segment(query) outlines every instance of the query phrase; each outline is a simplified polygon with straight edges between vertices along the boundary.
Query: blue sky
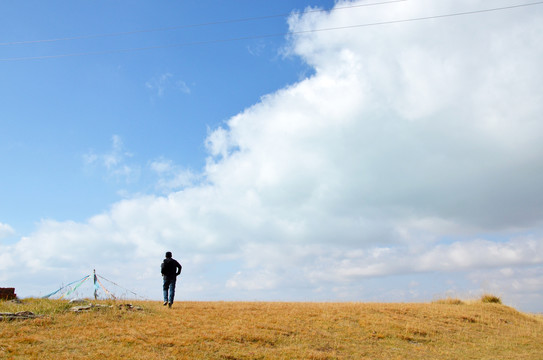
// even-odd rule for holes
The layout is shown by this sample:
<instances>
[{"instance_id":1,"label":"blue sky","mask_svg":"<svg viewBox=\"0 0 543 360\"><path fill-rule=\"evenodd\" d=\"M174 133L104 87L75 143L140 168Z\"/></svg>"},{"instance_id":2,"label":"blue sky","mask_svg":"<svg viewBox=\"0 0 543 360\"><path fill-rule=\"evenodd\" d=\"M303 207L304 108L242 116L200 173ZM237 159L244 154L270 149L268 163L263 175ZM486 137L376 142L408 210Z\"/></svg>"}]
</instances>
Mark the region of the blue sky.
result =
<instances>
[{"instance_id":1,"label":"blue sky","mask_svg":"<svg viewBox=\"0 0 543 360\"><path fill-rule=\"evenodd\" d=\"M305 1L274 2L236 1L133 2L12 2L1 7L0 35L0 286L14 286L21 296L43 295L96 269L98 273L154 300L161 297L159 265L167 249L185 266L177 297L192 300L425 301L448 296L472 298L489 291L503 297L506 303L527 311L543 311L543 191L543 138L543 78L539 68L543 58L541 40L543 5L518 1Z\"/></svg>"},{"instance_id":2,"label":"blue sky","mask_svg":"<svg viewBox=\"0 0 543 360\"><path fill-rule=\"evenodd\" d=\"M113 135L118 135L133 154L133 163L144 163L165 156L175 162L198 171L205 165L205 150L203 143L208 131L243 109L258 101L260 96L298 80L309 68L296 58L281 55L285 37L271 38L103 55L94 55L43 60L8 61L2 63L2 149L5 168L14 169L3 175L2 198L11 205L2 207L2 218L24 232L30 231L38 219L45 218L82 220L105 209L118 198L119 179L104 180L101 174L82 168L81 159L86 153L110 150ZM3 42L31 41L145 30L289 13L304 8L310 3L232 2L150 2L76 3L34 1L4 6L2 24ZM42 56L136 48L288 32L285 16L263 20L112 37L2 46L2 58ZM136 183L121 184L137 192L153 191L152 184L145 184L146 173ZM73 203L82 194L86 194L85 205ZM315 5L331 6L323 2Z\"/></svg>"}]
</instances>

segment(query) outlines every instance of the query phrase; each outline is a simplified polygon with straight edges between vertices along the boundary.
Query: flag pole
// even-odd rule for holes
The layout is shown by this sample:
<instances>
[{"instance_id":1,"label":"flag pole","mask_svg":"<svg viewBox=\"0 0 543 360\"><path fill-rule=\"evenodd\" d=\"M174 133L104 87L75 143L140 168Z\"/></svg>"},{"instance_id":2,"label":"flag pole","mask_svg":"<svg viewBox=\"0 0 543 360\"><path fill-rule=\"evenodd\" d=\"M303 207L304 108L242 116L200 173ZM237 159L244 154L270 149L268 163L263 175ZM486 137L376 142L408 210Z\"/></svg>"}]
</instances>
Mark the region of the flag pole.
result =
<instances>
[{"instance_id":1,"label":"flag pole","mask_svg":"<svg viewBox=\"0 0 543 360\"><path fill-rule=\"evenodd\" d=\"M94 276L94 297L96 301L97 299L97 281L96 272L94 268L93 272Z\"/></svg>"}]
</instances>

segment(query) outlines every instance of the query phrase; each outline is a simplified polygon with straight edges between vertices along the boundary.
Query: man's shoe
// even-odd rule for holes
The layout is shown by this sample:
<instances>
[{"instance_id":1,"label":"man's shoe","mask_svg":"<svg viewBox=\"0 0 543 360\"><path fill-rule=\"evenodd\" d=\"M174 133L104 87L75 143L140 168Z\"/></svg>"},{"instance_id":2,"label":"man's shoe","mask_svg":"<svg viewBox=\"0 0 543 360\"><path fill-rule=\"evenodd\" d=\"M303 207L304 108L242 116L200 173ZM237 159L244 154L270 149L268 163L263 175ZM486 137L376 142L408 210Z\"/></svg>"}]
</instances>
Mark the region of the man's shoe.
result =
<instances>
[{"instance_id":1,"label":"man's shoe","mask_svg":"<svg viewBox=\"0 0 543 360\"><path fill-rule=\"evenodd\" d=\"M171 308L172 307L172 303L168 303L168 307Z\"/></svg>"},{"instance_id":2,"label":"man's shoe","mask_svg":"<svg viewBox=\"0 0 543 360\"><path fill-rule=\"evenodd\" d=\"M168 305L168 302L164 302L163 305L164 306Z\"/></svg>"}]
</instances>

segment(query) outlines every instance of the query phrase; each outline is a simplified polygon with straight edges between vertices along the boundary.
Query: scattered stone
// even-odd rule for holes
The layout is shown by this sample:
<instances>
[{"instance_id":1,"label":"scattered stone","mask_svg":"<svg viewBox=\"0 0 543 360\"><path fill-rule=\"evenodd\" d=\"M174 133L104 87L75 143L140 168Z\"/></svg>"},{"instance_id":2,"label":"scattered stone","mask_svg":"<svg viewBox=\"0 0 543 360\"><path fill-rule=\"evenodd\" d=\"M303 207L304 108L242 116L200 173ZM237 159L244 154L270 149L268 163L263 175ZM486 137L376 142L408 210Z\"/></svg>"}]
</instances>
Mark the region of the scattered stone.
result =
<instances>
[{"instance_id":1,"label":"scattered stone","mask_svg":"<svg viewBox=\"0 0 543 360\"><path fill-rule=\"evenodd\" d=\"M113 308L115 306L113 305L89 304L87 304L89 305L72 307L70 310L74 312L80 312L92 310L97 309ZM131 304L128 303L124 304L120 304L116 306L120 310L138 311L143 310L143 308L139 306L135 306Z\"/></svg>"},{"instance_id":2,"label":"scattered stone","mask_svg":"<svg viewBox=\"0 0 543 360\"><path fill-rule=\"evenodd\" d=\"M127 303L128 304L122 304L118 305L118 308L122 310L122 309L134 311L139 311L143 310L143 308L139 306L135 306L131 304Z\"/></svg>"},{"instance_id":3,"label":"scattered stone","mask_svg":"<svg viewBox=\"0 0 543 360\"><path fill-rule=\"evenodd\" d=\"M88 301L84 299L73 299L68 302L71 304L88 304Z\"/></svg>"},{"instance_id":4,"label":"scattered stone","mask_svg":"<svg viewBox=\"0 0 543 360\"><path fill-rule=\"evenodd\" d=\"M89 305L72 307L70 310L76 312L88 311L88 310L104 308L111 308L112 306L97 304L87 304Z\"/></svg>"},{"instance_id":5,"label":"scattered stone","mask_svg":"<svg viewBox=\"0 0 543 360\"><path fill-rule=\"evenodd\" d=\"M22 312L12 313L0 313L0 321L5 320L18 320L33 319L43 317L43 315L37 315L29 311L20 311Z\"/></svg>"}]
</instances>

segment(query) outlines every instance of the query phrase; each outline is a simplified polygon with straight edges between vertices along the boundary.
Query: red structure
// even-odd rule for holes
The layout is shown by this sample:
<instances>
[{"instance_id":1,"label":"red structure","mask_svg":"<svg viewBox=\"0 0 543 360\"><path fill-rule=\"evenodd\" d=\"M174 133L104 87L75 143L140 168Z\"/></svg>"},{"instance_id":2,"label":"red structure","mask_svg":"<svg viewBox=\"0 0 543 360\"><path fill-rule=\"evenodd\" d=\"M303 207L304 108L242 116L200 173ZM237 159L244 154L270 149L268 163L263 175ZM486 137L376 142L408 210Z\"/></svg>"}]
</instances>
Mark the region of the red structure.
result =
<instances>
[{"instance_id":1,"label":"red structure","mask_svg":"<svg viewBox=\"0 0 543 360\"><path fill-rule=\"evenodd\" d=\"M0 288L0 300L9 300L16 299L15 288Z\"/></svg>"}]
</instances>

